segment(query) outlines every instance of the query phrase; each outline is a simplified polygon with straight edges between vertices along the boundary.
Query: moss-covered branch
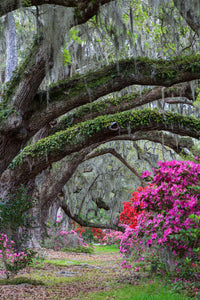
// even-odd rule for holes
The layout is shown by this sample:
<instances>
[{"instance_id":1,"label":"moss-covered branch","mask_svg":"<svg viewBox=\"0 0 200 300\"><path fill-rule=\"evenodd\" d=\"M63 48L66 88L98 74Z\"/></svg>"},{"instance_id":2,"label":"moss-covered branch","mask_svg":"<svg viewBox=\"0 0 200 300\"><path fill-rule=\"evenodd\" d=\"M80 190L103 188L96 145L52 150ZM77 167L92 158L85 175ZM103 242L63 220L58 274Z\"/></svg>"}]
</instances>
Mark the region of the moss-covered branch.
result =
<instances>
[{"instance_id":1,"label":"moss-covered branch","mask_svg":"<svg viewBox=\"0 0 200 300\"><path fill-rule=\"evenodd\" d=\"M132 112L127 112L115 114L115 115L99 117L93 120L89 120L71 128L62 131L41 140L30 146L25 147L23 151L14 159L10 165L10 169L9 176L10 180L15 179L22 183L35 176L53 162L59 160L65 156L75 152L77 152L84 148L97 143L103 143L111 139L116 136L127 133L131 135L138 131L164 130L183 135L199 138L200 134L200 121L194 117L183 116L179 114L170 112L162 113L156 110L145 109ZM2 180L8 180L6 174L2 176Z\"/></svg>"},{"instance_id":2,"label":"moss-covered branch","mask_svg":"<svg viewBox=\"0 0 200 300\"><path fill-rule=\"evenodd\" d=\"M0 131L2 135L7 136L13 130L15 134L10 142L6 142L7 146L5 150L4 146L1 150L0 156L4 157L4 161L0 162L0 171L2 172L6 168L8 164L14 157L19 151L21 147L21 143L24 144L33 134L36 129L36 126L40 127L41 123L46 125L42 128L43 135L45 131L45 136L49 135L49 129L51 134L61 130L65 130L66 128L86 120L92 119L98 116L102 115L113 114L117 112L124 111L129 109L134 108L152 101L159 99L163 97L177 96L186 97L191 99L191 89L189 84L183 84L179 85L176 85L170 88L163 88L159 87L152 90L144 90L141 95L138 93L134 93L120 97L116 98L112 97L91 103L85 105L78 108L72 113L68 113L68 115L64 117L53 128L51 124L46 123L46 119L41 116L39 118L33 118L34 124L30 124L30 126L27 126L27 123L23 123L22 115L16 114L10 114L8 118L4 122L0 123ZM12 143L17 144L17 148L12 146ZM6 158L10 152L12 154L6 160ZM37 133L41 136L41 130ZM49 112L46 112L47 117Z\"/></svg>"},{"instance_id":3,"label":"moss-covered branch","mask_svg":"<svg viewBox=\"0 0 200 300\"><path fill-rule=\"evenodd\" d=\"M5 89L3 96L4 103L8 105L12 104L15 111L19 114L24 115L31 102L37 93L38 89L46 74L47 66L50 70L52 68L53 64L51 53L50 52L48 60L46 55L45 57L45 52L47 52L46 45L44 45L42 37L36 37L31 50L28 52L26 57L22 64L14 71L12 76Z\"/></svg>"},{"instance_id":4,"label":"moss-covered branch","mask_svg":"<svg viewBox=\"0 0 200 300\"><path fill-rule=\"evenodd\" d=\"M31 128L43 127L44 122L49 121L74 108L78 107L87 103L91 103L99 98L112 92L118 91L128 86L136 84L141 85L151 85L164 86L168 87L174 84L188 81L200 78L200 55L196 55L192 56L180 57L169 60L156 60L145 58L135 58L128 59L112 64L94 72L90 72L86 74L77 76L72 79L69 79L53 87L49 91L49 99L48 110L46 110L46 93L44 92L37 95L29 113L33 114L30 123Z\"/></svg>"},{"instance_id":5,"label":"moss-covered branch","mask_svg":"<svg viewBox=\"0 0 200 300\"><path fill-rule=\"evenodd\" d=\"M176 85L171 88L162 88L160 87L152 89L145 89L141 94L138 92L128 94L124 96L118 97L112 97L84 105L78 108L74 111L61 118L61 119L55 126L50 129L50 133L52 134L56 132L67 128L73 126L78 123L84 122L86 120L93 119L98 116L103 115L113 114L124 111L129 110L160 99L165 98L167 103L183 103L183 98L177 100L176 97L186 97L190 99L192 97L190 85L188 84L182 84L180 85ZM191 105L193 103L189 100L185 101L184 102Z\"/></svg>"},{"instance_id":6,"label":"moss-covered branch","mask_svg":"<svg viewBox=\"0 0 200 300\"><path fill-rule=\"evenodd\" d=\"M130 135L124 135L117 137L111 140L129 140L133 141L146 140L165 145L166 146L170 148L175 152L180 155L188 155L188 150L193 154L195 155L195 151L193 148L195 144L192 138L188 137L180 137L179 135L175 135L161 131L148 131L148 135L146 132L140 131Z\"/></svg>"}]
</instances>

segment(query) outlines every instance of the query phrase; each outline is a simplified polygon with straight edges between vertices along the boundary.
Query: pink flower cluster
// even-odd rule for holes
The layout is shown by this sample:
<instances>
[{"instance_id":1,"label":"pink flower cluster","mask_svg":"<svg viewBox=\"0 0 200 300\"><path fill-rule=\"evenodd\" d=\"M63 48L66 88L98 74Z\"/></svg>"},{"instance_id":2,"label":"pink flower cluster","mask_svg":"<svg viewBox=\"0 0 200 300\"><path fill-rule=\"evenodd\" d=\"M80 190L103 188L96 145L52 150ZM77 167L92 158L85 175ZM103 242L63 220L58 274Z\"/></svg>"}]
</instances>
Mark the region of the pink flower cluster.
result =
<instances>
[{"instance_id":1,"label":"pink flower cluster","mask_svg":"<svg viewBox=\"0 0 200 300\"><path fill-rule=\"evenodd\" d=\"M2 261L4 266L4 270L1 270L1 273L6 273L7 278L9 278L11 272L13 271L15 273L26 265L27 255L27 254L22 251L23 252L16 252L14 248L14 241L9 241L6 234L4 234L0 233L0 258Z\"/></svg>"},{"instance_id":2,"label":"pink flower cluster","mask_svg":"<svg viewBox=\"0 0 200 300\"><path fill-rule=\"evenodd\" d=\"M169 162L159 162L159 168L154 170L154 177L151 185L145 190L141 192L139 202L132 205L137 208L143 202L144 213L138 217L138 224L135 233L140 236L146 236L147 241L145 242L149 245L156 241L159 245L168 245L174 252L174 254L180 254L182 255L190 252L197 242L197 236L193 239L190 231L199 228L198 224L193 216L200 217L200 191L198 188L200 180L200 164L189 161L178 161L174 160Z\"/></svg>"},{"instance_id":3,"label":"pink flower cluster","mask_svg":"<svg viewBox=\"0 0 200 300\"><path fill-rule=\"evenodd\" d=\"M128 261L124 260L121 262L121 267L124 269L131 269L131 265L126 262Z\"/></svg>"}]
</instances>

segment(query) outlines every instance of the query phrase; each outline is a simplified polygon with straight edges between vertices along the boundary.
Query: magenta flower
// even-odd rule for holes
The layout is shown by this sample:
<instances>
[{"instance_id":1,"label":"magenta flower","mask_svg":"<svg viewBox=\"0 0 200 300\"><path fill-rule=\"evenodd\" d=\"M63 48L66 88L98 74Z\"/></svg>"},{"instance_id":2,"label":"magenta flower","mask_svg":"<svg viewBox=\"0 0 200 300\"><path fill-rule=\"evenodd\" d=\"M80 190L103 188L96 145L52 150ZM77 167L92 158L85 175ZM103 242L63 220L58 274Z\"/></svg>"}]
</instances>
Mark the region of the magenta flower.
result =
<instances>
[{"instance_id":1,"label":"magenta flower","mask_svg":"<svg viewBox=\"0 0 200 300\"><path fill-rule=\"evenodd\" d=\"M155 233L151 235L151 238L152 240L157 238L157 233Z\"/></svg>"},{"instance_id":2,"label":"magenta flower","mask_svg":"<svg viewBox=\"0 0 200 300\"><path fill-rule=\"evenodd\" d=\"M148 240L147 241L147 245L152 245L152 240L150 239Z\"/></svg>"},{"instance_id":3,"label":"magenta flower","mask_svg":"<svg viewBox=\"0 0 200 300\"><path fill-rule=\"evenodd\" d=\"M151 172L147 171L144 171L141 176L143 178L150 177L151 176Z\"/></svg>"}]
</instances>

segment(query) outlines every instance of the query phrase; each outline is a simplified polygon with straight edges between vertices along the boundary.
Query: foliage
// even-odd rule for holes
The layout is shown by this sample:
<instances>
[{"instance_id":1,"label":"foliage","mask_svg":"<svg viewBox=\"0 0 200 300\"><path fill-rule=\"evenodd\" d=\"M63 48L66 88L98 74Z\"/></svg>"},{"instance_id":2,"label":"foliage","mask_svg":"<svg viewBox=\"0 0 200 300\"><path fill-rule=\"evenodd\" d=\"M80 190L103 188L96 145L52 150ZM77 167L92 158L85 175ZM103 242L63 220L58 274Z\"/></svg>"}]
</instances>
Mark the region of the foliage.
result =
<instances>
[{"instance_id":1,"label":"foliage","mask_svg":"<svg viewBox=\"0 0 200 300\"><path fill-rule=\"evenodd\" d=\"M35 252L30 250L26 250L25 252L16 252L15 247L14 249L15 243L11 240L9 241L6 235L1 233L0 236L0 258L3 265L3 269L0 273L5 273L7 279L16 275L19 271L32 263L34 255L36 254Z\"/></svg>"},{"instance_id":2,"label":"foliage","mask_svg":"<svg viewBox=\"0 0 200 300\"><path fill-rule=\"evenodd\" d=\"M71 65L72 63L70 53L68 49L66 47L65 49L64 47L63 52L64 66Z\"/></svg>"},{"instance_id":3,"label":"foliage","mask_svg":"<svg viewBox=\"0 0 200 300\"><path fill-rule=\"evenodd\" d=\"M29 234L28 230L33 226L34 219L31 215L30 210L34 206L35 200L31 199L27 193L27 189L22 185L17 189L16 188L15 193L9 193L6 200L1 200L0 205L0 232L6 233L10 239L11 239L15 242L15 246L18 248L29 238ZM19 235L20 228L22 233Z\"/></svg>"},{"instance_id":4,"label":"foliage","mask_svg":"<svg viewBox=\"0 0 200 300\"><path fill-rule=\"evenodd\" d=\"M72 28L71 28L69 33L70 35L70 41L74 41L73 42L78 44L82 44L83 41L82 41L78 35L79 33L78 29L77 31L74 27ZM72 63L70 52L68 48L69 48L66 44L63 50L63 56L64 62L64 66L71 65Z\"/></svg>"}]
</instances>

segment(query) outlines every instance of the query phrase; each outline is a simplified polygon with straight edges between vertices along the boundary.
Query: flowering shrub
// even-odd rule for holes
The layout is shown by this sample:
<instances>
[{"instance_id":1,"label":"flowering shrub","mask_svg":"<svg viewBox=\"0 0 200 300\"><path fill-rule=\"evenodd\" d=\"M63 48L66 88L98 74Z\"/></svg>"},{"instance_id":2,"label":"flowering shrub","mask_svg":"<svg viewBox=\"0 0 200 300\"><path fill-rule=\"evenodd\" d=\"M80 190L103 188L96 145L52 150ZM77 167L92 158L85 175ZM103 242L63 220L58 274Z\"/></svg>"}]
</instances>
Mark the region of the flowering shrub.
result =
<instances>
[{"instance_id":1,"label":"flowering shrub","mask_svg":"<svg viewBox=\"0 0 200 300\"><path fill-rule=\"evenodd\" d=\"M199 260L200 260L199 252L200 248L200 188L199 184L200 180L200 164L195 162L187 161L173 161L167 162L159 162L159 167L154 170L154 176L152 182L145 189L140 191L134 199L132 206L134 212L139 213L130 217L133 221L133 226L125 225L125 232L122 238L120 249L121 253L127 255L134 251L137 255L133 258L140 259L146 257L151 264L151 272L157 271L161 274L168 272L176 278L189 278L198 283L200 276ZM144 172L143 177L149 180L150 176L150 172Z\"/></svg>"},{"instance_id":2,"label":"flowering shrub","mask_svg":"<svg viewBox=\"0 0 200 300\"><path fill-rule=\"evenodd\" d=\"M97 242L102 243L102 241L105 235L101 228L94 228L81 226L78 224L74 222L73 223L74 231L78 233L84 240L84 241L89 242Z\"/></svg>"},{"instance_id":3,"label":"flowering shrub","mask_svg":"<svg viewBox=\"0 0 200 300\"><path fill-rule=\"evenodd\" d=\"M122 270L123 269L131 269L131 266L132 265L128 264L126 260L123 260L121 263Z\"/></svg>"},{"instance_id":4,"label":"flowering shrub","mask_svg":"<svg viewBox=\"0 0 200 300\"><path fill-rule=\"evenodd\" d=\"M125 230L121 238L120 246L120 250L121 256L125 256L127 258L132 256L134 252L134 259L138 259L142 257L146 251L147 250L144 242L135 232L135 230L130 227L126 225L124 226Z\"/></svg>"},{"instance_id":5,"label":"flowering shrub","mask_svg":"<svg viewBox=\"0 0 200 300\"><path fill-rule=\"evenodd\" d=\"M84 242L82 237L74 230L66 231L68 230L62 230L62 226L63 222L61 215L58 215L57 218L56 222L52 223L53 224L48 224L49 229L48 232L48 236L44 239L43 246L46 248L56 250L67 251L84 252L88 253L89 252L93 252L93 249L90 247Z\"/></svg>"},{"instance_id":6,"label":"flowering shrub","mask_svg":"<svg viewBox=\"0 0 200 300\"><path fill-rule=\"evenodd\" d=\"M200 245L199 243L200 239L199 221L200 213L200 189L199 185L200 179L200 164L189 161L176 161L175 160L168 162L159 162L159 168L154 170L155 175L151 184L148 188L141 192L139 201L134 203L134 208L138 208L141 209L141 202L143 206L143 209L149 212L148 217L146 214L146 221L142 214L138 218L138 229L136 233L141 236L146 237L146 241L147 245L152 245L154 241L159 245L164 245L170 248L176 256L176 253L179 257L195 255L195 251ZM141 225L144 225L145 221L145 228L143 229Z\"/></svg>"},{"instance_id":7,"label":"flowering shrub","mask_svg":"<svg viewBox=\"0 0 200 300\"><path fill-rule=\"evenodd\" d=\"M73 250L81 246L87 248L87 245L79 235L73 230L69 231L57 230L59 231L50 230L49 233L49 237L45 239L44 243L44 247L55 250L62 250L66 249Z\"/></svg>"},{"instance_id":8,"label":"flowering shrub","mask_svg":"<svg viewBox=\"0 0 200 300\"><path fill-rule=\"evenodd\" d=\"M4 234L0 234L0 258L3 266L3 270L1 270L1 273L5 273L7 279L12 276L16 275L18 271L24 268L31 263L32 263L33 256L35 255L35 252L28 250L30 251L24 252L16 252L14 248L15 243L13 241L9 241L6 235Z\"/></svg>"},{"instance_id":9,"label":"flowering shrub","mask_svg":"<svg viewBox=\"0 0 200 300\"><path fill-rule=\"evenodd\" d=\"M118 246L120 245L121 239L123 235L124 234L120 231L117 231L109 229L105 229L107 230L103 230L104 237L103 238L102 242L108 245L112 245L114 244Z\"/></svg>"}]
</instances>

